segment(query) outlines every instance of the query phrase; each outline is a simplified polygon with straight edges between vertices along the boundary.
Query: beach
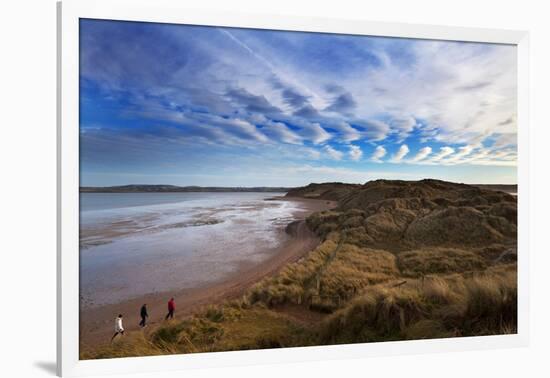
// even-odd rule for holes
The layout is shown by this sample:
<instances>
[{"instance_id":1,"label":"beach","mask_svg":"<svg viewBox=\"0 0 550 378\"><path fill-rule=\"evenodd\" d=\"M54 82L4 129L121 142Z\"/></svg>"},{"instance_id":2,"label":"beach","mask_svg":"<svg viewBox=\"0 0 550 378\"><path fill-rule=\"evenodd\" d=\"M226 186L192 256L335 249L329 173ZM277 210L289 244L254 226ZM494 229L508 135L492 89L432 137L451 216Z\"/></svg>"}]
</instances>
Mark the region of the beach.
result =
<instances>
[{"instance_id":1,"label":"beach","mask_svg":"<svg viewBox=\"0 0 550 378\"><path fill-rule=\"evenodd\" d=\"M304 220L311 213L334 207L335 201L282 197L282 194L257 193L237 196L216 194L214 202L204 196L193 196L194 206L189 199L157 199L152 197L154 204L132 203L136 198L131 199L122 211L107 208L100 223L92 218L99 216L95 213L81 221L81 278L80 344L81 353L107 343L112 335L114 318L122 312L126 331L139 330L139 308L146 302L149 312L149 323L152 327L162 321L166 313L166 303L171 296L176 299L176 318L191 314L206 305L215 304L240 296L248 288L265 277L277 273L285 264L298 260L319 244L319 239L306 226ZM171 247L191 235L199 235L196 247L210 249L199 254L187 253L175 254ZM118 280L124 280L131 286L133 282L138 282L137 288L116 286ZM120 252L117 247L125 247L138 244L132 253ZM159 240L170 238L163 246L163 252L157 253ZM156 246L154 260L146 250ZM95 201L94 208L103 208ZM113 215L123 213L124 219Z\"/></svg>"}]
</instances>

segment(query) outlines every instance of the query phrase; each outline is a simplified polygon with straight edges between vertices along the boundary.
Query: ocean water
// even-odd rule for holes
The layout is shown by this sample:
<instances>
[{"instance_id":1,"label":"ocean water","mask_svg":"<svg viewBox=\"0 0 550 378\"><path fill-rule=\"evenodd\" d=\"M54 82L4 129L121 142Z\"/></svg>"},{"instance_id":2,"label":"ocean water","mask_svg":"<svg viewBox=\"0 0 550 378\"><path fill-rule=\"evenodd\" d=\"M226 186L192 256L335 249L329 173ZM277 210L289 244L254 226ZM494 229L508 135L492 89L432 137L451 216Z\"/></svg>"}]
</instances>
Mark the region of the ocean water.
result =
<instances>
[{"instance_id":1,"label":"ocean water","mask_svg":"<svg viewBox=\"0 0 550 378\"><path fill-rule=\"evenodd\" d=\"M81 306L95 306L117 302L147 294L177 289L200 287L223 279L234 273L241 264L254 264L267 259L272 251L285 242L287 237L282 230L303 208L296 202L265 199L284 193L82 193L80 197L80 286Z\"/></svg>"}]
</instances>

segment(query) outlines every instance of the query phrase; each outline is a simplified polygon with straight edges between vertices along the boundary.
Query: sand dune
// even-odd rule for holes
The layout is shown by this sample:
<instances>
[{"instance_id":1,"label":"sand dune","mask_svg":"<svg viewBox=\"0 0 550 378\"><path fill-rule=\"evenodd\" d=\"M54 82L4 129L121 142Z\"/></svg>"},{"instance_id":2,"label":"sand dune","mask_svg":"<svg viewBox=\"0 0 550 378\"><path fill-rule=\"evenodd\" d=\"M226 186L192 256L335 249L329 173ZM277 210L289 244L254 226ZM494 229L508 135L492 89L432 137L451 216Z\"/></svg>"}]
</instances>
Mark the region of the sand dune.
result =
<instances>
[{"instance_id":1,"label":"sand dune","mask_svg":"<svg viewBox=\"0 0 550 378\"><path fill-rule=\"evenodd\" d=\"M314 184L288 191L288 199L302 198L310 203L318 203L318 210L307 216L306 222L290 223L286 229L294 237L291 245L267 264L244 270L242 276L195 297L186 293L196 306L189 305L191 316L181 317L172 323L155 326L144 336L137 332L114 346L96 349L84 358L95 358L269 348L416 339L504 334L516 333L517 326L517 198L502 191L436 180L406 181L377 180L361 185L334 183ZM211 307L199 309L199 304L215 304ZM330 206L331 201L336 201L337 207Z\"/></svg>"}]
</instances>

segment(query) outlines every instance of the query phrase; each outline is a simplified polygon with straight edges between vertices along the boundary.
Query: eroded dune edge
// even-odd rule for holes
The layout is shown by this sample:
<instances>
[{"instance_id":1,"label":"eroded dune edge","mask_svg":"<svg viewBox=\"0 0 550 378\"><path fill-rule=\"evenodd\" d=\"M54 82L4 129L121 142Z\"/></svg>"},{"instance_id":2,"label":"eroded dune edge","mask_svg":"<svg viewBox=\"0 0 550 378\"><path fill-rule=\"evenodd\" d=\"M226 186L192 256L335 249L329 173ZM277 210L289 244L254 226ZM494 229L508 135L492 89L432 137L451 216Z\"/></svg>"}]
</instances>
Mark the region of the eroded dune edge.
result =
<instances>
[{"instance_id":1,"label":"eroded dune edge","mask_svg":"<svg viewBox=\"0 0 550 378\"><path fill-rule=\"evenodd\" d=\"M81 358L86 359L318 345L516 333L517 326L517 198L501 191L434 180L425 180L414 182L378 180L359 185L333 183L313 184L289 191L287 197L337 201L337 206L331 210L316 212L306 218L307 227L321 240L317 246L297 260L289 262L276 272L269 272L250 284L237 298L205 304L192 314L139 331L130 332L111 345L101 345L91 350L81 350Z\"/></svg>"}]
</instances>

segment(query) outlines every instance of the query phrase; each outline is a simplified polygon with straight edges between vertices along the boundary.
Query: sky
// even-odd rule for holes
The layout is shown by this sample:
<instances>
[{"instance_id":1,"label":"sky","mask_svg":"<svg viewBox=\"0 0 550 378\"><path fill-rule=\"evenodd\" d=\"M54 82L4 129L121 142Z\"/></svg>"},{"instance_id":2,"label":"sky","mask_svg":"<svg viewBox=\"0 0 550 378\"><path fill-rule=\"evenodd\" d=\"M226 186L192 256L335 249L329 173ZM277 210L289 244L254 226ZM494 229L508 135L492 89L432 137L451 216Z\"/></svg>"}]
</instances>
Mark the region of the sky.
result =
<instances>
[{"instance_id":1,"label":"sky","mask_svg":"<svg viewBox=\"0 0 550 378\"><path fill-rule=\"evenodd\" d=\"M81 19L80 24L80 166L82 187L136 184L157 184L219 186L299 186L314 182L339 182L362 183L376 179L414 180L431 178L475 184L515 184L517 179L517 73L516 46L507 45L245 29Z\"/></svg>"}]
</instances>

